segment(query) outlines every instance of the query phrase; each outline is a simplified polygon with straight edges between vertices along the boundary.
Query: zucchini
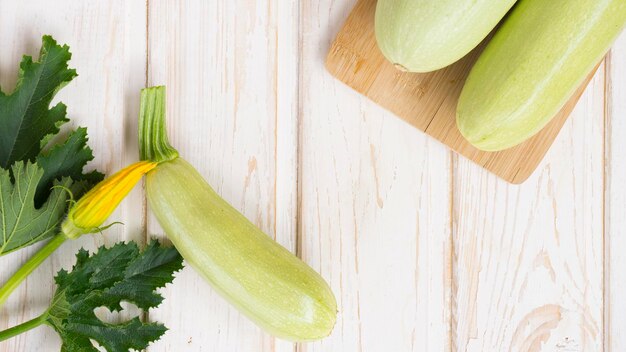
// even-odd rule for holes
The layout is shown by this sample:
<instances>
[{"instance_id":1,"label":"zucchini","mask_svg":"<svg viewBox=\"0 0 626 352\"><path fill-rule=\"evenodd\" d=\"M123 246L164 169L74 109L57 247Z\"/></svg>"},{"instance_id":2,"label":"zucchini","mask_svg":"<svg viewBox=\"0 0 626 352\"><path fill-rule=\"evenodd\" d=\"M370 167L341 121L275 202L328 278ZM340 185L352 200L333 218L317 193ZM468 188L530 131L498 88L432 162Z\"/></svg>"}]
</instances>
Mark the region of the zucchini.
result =
<instances>
[{"instance_id":1,"label":"zucchini","mask_svg":"<svg viewBox=\"0 0 626 352\"><path fill-rule=\"evenodd\" d=\"M477 148L487 151L497 151L512 147L526 140L542 129L560 110L603 57L626 24L626 0L521 0L488 44L470 73L462 91L457 108L457 125L462 135Z\"/></svg>"},{"instance_id":2,"label":"zucchini","mask_svg":"<svg viewBox=\"0 0 626 352\"><path fill-rule=\"evenodd\" d=\"M142 149L142 159L160 163L146 175L146 189L149 206L168 237L188 263L219 293L249 318L274 336L293 341L306 341L320 339L330 334L335 324L337 312L337 304L331 289L321 276L297 257L263 232L217 194L196 170L169 145L164 127L164 87L156 87L142 90L140 142Z\"/></svg>"},{"instance_id":3,"label":"zucchini","mask_svg":"<svg viewBox=\"0 0 626 352\"><path fill-rule=\"evenodd\" d=\"M515 0L379 0L376 7L375 22L375 32L378 45L385 57L399 69L414 72L430 72L447 66L459 60L477 46L492 30L514 4Z\"/></svg>"}]
</instances>

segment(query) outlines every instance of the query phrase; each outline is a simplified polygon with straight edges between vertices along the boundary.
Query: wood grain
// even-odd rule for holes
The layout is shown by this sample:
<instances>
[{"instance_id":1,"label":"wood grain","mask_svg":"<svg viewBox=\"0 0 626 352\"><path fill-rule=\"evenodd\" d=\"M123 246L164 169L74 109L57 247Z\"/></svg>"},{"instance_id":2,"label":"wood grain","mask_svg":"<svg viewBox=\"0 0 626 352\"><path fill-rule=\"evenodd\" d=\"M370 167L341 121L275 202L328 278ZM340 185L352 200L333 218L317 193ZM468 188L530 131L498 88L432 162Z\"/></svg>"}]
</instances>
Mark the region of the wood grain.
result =
<instances>
[{"instance_id":1,"label":"wood grain","mask_svg":"<svg viewBox=\"0 0 626 352\"><path fill-rule=\"evenodd\" d=\"M527 179L537 167L550 147L592 76L592 73L572 98L541 132L518 146L499 152L486 152L478 150L463 138L456 126L456 105L467 75L484 47L480 46L457 63L441 70L425 74L405 73L398 70L381 54L376 42L374 28L374 19L376 0L362 0L357 3L330 49L326 63L328 70L341 81L457 152L511 183L520 183Z\"/></svg>"},{"instance_id":2,"label":"wood grain","mask_svg":"<svg viewBox=\"0 0 626 352\"><path fill-rule=\"evenodd\" d=\"M626 107L626 34L622 34L609 55L607 72L605 150L605 217L605 226L604 230L605 248L605 346L607 351L626 351L626 320L625 316L626 308L626 278L623 271L626 266L626 257L623 253L626 249L626 184L624 180L626 173Z\"/></svg>"},{"instance_id":3,"label":"wood grain","mask_svg":"<svg viewBox=\"0 0 626 352\"><path fill-rule=\"evenodd\" d=\"M0 1L0 41L2 48L0 59L0 80L4 91L11 91L15 84L19 62L23 53L38 57L42 34L51 34L59 43L68 43L73 54L70 67L76 68L79 76L59 93L55 101L62 101L67 105L71 126L66 126L65 131L70 127L87 126L89 134L89 144L94 150L95 160L89 165L110 174L130 162L138 159L136 143L136 124L138 109L139 89L144 85L146 48L145 2L112 1L88 2L60 1L53 3L41 0L18 3L10 1ZM118 241L133 239L144 242L141 189L136 189L111 217L112 221L121 221L126 225L113 227L104 235L91 235L66 243L29 277L0 310L0 330L16 325L43 313L49 303L55 288L53 277L61 267L68 268L75 263L75 254L81 246L92 251L102 244L110 245ZM0 344L0 352L39 351L59 351L60 341L53 329L43 326ZM28 248L0 258L0 282L4 282L37 248ZM131 310L121 315L112 315L99 312L100 317L106 319L122 319L138 312Z\"/></svg>"}]
</instances>

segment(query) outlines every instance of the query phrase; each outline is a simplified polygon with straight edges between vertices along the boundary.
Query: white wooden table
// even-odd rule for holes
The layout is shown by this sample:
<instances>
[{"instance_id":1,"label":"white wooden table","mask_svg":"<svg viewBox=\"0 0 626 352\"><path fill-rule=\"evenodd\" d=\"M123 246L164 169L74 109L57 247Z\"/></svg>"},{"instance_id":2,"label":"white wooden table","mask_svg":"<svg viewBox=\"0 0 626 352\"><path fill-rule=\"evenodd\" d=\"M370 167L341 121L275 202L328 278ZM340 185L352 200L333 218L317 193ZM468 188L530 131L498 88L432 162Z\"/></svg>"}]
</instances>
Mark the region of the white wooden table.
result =
<instances>
[{"instance_id":1,"label":"white wooden table","mask_svg":"<svg viewBox=\"0 0 626 352\"><path fill-rule=\"evenodd\" d=\"M509 185L453 153L333 79L324 69L323 61L331 41L354 4L354 0L287 1L283 0L154 0L24 1L0 0L0 83L6 92L14 86L21 54L37 55L42 34L52 34L59 42L69 44L79 76L57 98L66 103L73 126L87 126L96 156L93 166L110 173L137 159L136 128L140 87L166 84L168 91L168 116L172 143L197 167L222 196L283 245L297 253L331 283L341 309L333 335L320 342L296 345L270 338L216 295L189 267L164 292L167 301L145 318L165 323L171 330L148 351L296 351L300 352L509 351L626 351L626 34L621 37L538 170L521 186ZM31 277L0 311L0 330L41 314L53 292L53 273L72 264L76 250L131 239L145 242L148 237L162 237L162 231L145 206L141 189L136 189L111 218L126 224L67 244ZM0 352L59 351L59 340L51 329L44 327L0 344ZM34 250L28 249L0 258L0 283L4 281Z\"/></svg>"}]
</instances>

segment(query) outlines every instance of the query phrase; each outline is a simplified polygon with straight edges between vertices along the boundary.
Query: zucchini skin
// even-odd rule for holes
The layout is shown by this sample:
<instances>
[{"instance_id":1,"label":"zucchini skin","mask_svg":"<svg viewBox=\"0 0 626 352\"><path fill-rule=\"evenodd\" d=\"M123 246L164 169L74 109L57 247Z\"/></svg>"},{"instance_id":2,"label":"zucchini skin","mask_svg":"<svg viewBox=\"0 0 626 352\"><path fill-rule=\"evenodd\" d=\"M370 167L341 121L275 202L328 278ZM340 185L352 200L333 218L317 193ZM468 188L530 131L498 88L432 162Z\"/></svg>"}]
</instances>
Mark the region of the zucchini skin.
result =
<instances>
[{"instance_id":1,"label":"zucchini skin","mask_svg":"<svg viewBox=\"0 0 626 352\"><path fill-rule=\"evenodd\" d=\"M337 304L331 289L321 276L306 264L259 229L217 194L194 168L179 156L172 161L164 162L147 174L146 185L149 206L170 239L189 264L207 280L215 290L256 323L274 336L293 341L306 341L319 339L329 335L335 324L337 312Z\"/></svg>"},{"instance_id":2,"label":"zucchini skin","mask_svg":"<svg viewBox=\"0 0 626 352\"><path fill-rule=\"evenodd\" d=\"M626 0L521 0L487 46L470 73L461 94L457 109L457 125L462 135L477 148L487 151L498 151L512 147L535 135L558 113L591 71L601 60L626 24Z\"/></svg>"},{"instance_id":3,"label":"zucchini skin","mask_svg":"<svg viewBox=\"0 0 626 352\"><path fill-rule=\"evenodd\" d=\"M430 72L447 66L459 60L473 49L488 35L514 4L517 0L377 0L375 22L375 32L378 45L385 57L400 69L412 72Z\"/></svg>"}]
</instances>

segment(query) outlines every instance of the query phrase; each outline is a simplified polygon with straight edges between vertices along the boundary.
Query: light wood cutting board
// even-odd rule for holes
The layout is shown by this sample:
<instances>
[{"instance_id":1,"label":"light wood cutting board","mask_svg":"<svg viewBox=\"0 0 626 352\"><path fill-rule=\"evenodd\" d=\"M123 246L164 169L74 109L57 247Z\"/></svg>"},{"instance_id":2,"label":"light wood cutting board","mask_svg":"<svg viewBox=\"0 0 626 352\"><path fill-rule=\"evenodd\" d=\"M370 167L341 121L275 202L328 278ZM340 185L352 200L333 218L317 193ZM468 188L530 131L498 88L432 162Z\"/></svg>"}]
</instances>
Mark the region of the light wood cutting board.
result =
<instances>
[{"instance_id":1,"label":"light wood cutting board","mask_svg":"<svg viewBox=\"0 0 626 352\"><path fill-rule=\"evenodd\" d=\"M516 184L525 181L538 166L593 76L594 70L565 106L541 132L525 142L508 150L497 152L486 152L476 149L463 138L456 126L455 117L456 105L466 77L484 46L480 46L460 61L439 71L423 74L401 72L383 57L376 44L374 29L374 19L376 0L360 0L351 13L332 45L326 61L327 69L338 79L419 129L442 142L460 154L466 157L507 181Z\"/></svg>"}]
</instances>

